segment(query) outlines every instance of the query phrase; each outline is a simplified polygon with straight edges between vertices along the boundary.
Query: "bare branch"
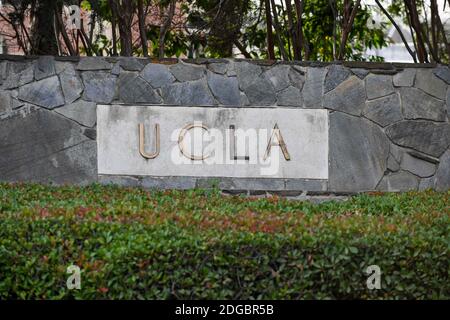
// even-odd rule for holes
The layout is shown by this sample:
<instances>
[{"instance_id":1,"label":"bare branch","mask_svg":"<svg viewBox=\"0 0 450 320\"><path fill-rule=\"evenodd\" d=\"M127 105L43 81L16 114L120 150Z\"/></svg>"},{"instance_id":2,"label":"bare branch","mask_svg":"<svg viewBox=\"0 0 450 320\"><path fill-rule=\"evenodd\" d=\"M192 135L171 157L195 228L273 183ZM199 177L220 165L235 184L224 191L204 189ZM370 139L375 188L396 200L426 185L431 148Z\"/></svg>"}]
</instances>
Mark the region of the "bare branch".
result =
<instances>
[{"instance_id":1,"label":"bare branch","mask_svg":"<svg viewBox=\"0 0 450 320\"><path fill-rule=\"evenodd\" d=\"M375 0L375 1L379 7L386 16L390 21L393 25L399 34L407 50L413 59L413 60L416 64L417 61L415 52L413 52L408 44L404 35L400 28L393 18L389 13L382 5L379 1L380 0Z\"/></svg>"},{"instance_id":2,"label":"bare branch","mask_svg":"<svg viewBox=\"0 0 450 320\"><path fill-rule=\"evenodd\" d=\"M160 29L159 42L159 57L160 59L164 58L165 50L165 38L168 31L171 25L172 21L175 11L176 4L176 0L171 0L167 14L166 19L165 19L163 24Z\"/></svg>"},{"instance_id":3,"label":"bare branch","mask_svg":"<svg viewBox=\"0 0 450 320\"><path fill-rule=\"evenodd\" d=\"M270 0L271 2L272 11L273 15L273 24L277 38L282 59L284 60L288 60L288 57L284 47L283 42L281 36L281 29L279 24L278 15L275 4L275 0Z\"/></svg>"}]
</instances>

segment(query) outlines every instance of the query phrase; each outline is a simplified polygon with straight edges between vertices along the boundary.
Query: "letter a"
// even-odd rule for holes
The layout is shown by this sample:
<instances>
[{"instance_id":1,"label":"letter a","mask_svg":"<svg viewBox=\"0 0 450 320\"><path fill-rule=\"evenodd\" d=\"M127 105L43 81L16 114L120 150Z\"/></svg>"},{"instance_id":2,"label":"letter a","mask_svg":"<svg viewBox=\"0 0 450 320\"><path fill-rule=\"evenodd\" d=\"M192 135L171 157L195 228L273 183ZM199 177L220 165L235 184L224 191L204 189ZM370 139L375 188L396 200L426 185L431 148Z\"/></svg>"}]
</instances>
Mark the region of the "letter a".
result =
<instances>
[{"instance_id":1,"label":"letter a","mask_svg":"<svg viewBox=\"0 0 450 320\"><path fill-rule=\"evenodd\" d=\"M273 127L272 133L267 146L265 154L263 160L264 158L265 161L270 154L272 145L273 146L279 146L281 149L283 153L285 160L289 161L291 159L285 143L280 130L277 124L275 124L274 129ZM277 143L272 142L275 136L277 139Z\"/></svg>"}]
</instances>

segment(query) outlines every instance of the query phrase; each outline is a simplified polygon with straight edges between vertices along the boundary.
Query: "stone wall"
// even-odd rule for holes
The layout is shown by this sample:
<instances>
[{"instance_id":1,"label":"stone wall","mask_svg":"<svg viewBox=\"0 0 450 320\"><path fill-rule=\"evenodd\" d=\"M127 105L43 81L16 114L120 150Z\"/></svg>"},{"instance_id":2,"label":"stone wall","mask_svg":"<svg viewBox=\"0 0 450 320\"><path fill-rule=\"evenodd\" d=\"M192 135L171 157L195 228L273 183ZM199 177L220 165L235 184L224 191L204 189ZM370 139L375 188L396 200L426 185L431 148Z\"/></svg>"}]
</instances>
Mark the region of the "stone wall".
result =
<instances>
[{"instance_id":1,"label":"stone wall","mask_svg":"<svg viewBox=\"0 0 450 320\"><path fill-rule=\"evenodd\" d=\"M125 58L70 58L0 56L0 181L26 181L85 184L97 181L164 188L188 188L209 186L210 181L204 178L176 177L163 179L156 177L97 177L96 132L96 104L130 104L204 106L260 106L306 108L322 108L330 110L329 181L295 181L275 179L218 179L221 189L242 190L306 191L342 193L374 190L399 191L432 188L448 191L450 183L450 69L446 66L432 65L356 63L333 64L313 63L276 63L268 61L222 60L166 60L153 63L148 59Z\"/></svg>"}]
</instances>

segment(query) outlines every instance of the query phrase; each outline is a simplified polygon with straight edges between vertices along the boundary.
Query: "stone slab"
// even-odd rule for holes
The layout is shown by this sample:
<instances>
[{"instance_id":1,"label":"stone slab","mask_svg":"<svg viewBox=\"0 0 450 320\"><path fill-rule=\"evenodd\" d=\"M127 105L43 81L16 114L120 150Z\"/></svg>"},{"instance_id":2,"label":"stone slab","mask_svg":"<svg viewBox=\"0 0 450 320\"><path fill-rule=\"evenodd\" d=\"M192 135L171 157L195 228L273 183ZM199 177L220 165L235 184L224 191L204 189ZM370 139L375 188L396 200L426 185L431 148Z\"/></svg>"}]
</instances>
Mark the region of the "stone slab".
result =
<instances>
[{"instance_id":1,"label":"stone slab","mask_svg":"<svg viewBox=\"0 0 450 320\"><path fill-rule=\"evenodd\" d=\"M0 177L0 181L26 181L61 184L66 183L84 184L96 181L97 177L96 163L97 159L96 142L89 139L82 134L80 129L75 123L47 110L42 109L37 111L33 111L25 115L17 115L12 118L0 121Z\"/></svg>"},{"instance_id":2,"label":"stone slab","mask_svg":"<svg viewBox=\"0 0 450 320\"><path fill-rule=\"evenodd\" d=\"M112 175L155 176L183 176L204 177L289 178L328 179L328 114L326 110L310 110L286 108L225 108L137 106L100 105L97 107L98 161L99 174ZM190 160L181 154L178 141L181 128L194 122L206 125L209 129L211 142L204 142L204 146L212 148L213 144L217 141L217 154L221 156L204 160ZM252 160L231 161L230 146L226 141L231 141L228 129L230 125L235 125L236 132L242 137L245 132L238 133L239 127L243 130L254 129L255 139L251 141L254 148L245 147L244 139L236 139L236 155L248 155ZM285 141L291 160L286 161L278 147L272 147L271 164L262 160L266 150L271 130L277 124ZM140 155L138 124L143 123L146 129L145 136L148 140L145 145L149 153L155 150L154 126L157 122L160 127L160 154L154 159L146 159ZM202 129L194 129L194 135L199 134L195 141L199 142L192 152L190 134L185 135L186 154L202 155ZM257 131L263 128L267 131ZM224 143L219 143L221 138ZM204 153L209 153L203 149Z\"/></svg>"}]
</instances>

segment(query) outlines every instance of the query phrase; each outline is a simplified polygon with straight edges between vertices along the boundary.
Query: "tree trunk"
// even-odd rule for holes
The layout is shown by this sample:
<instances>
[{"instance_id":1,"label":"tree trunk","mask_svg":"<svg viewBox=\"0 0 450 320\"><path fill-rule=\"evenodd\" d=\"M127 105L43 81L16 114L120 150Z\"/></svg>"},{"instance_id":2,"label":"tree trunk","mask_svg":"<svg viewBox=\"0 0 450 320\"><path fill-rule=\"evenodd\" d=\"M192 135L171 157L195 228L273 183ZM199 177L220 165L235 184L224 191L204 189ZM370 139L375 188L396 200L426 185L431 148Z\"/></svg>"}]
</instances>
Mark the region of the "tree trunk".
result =
<instances>
[{"instance_id":1,"label":"tree trunk","mask_svg":"<svg viewBox=\"0 0 450 320\"><path fill-rule=\"evenodd\" d=\"M354 6L350 12L350 1L344 1L344 15L342 31L340 47L339 54L339 60L343 60L345 56L345 48L348 38L349 35L352 29L354 20L356 16L361 0L357 0Z\"/></svg>"},{"instance_id":2,"label":"tree trunk","mask_svg":"<svg viewBox=\"0 0 450 320\"><path fill-rule=\"evenodd\" d=\"M292 43L294 55L294 59L296 60L300 60L300 47L299 40L297 32L297 28L295 28L292 10L292 7L291 0L286 0L286 7L288 19L289 33L292 39Z\"/></svg>"},{"instance_id":3,"label":"tree trunk","mask_svg":"<svg viewBox=\"0 0 450 320\"><path fill-rule=\"evenodd\" d=\"M159 57L160 59L164 58L165 52L165 38L168 31L171 25L172 21L175 11L176 4L176 0L172 0L169 5L169 6L166 18L165 17L164 22L160 29L159 42Z\"/></svg>"},{"instance_id":4,"label":"tree trunk","mask_svg":"<svg viewBox=\"0 0 450 320\"><path fill-rule=\"evenodd\" d=\"M119 5L119 1L111 0L109 2L114 17L117 17L118 22L120 39L121 49L121 56L132 56L132 21L135 8L133 0L122 0Z\"/></svg>"},{"instance_id":5,"label":"tree trunk","mask_svg":"<svg viewBox=\"0 0 450 320\"><path fill-rule=\"evenodd\" d=\"M280 26L278 18L278 15L276 7L275 2L274 0L271 0L271 4L273 15L273 20L275 31L277 38L282 59L284 60L288 60L287 54L282 40L281 33L282 32Z\"/></svg>"},{"instance_id":6,"label":"tree trunk","mask_svg":"<svg viewBox=\"0 0 450 320\"><path fill-rule=\"evenodd\" d=\"M122 43L121 54L123 56L132 56L132 25L133 7L132 0L122 0L122 12L120 16L122 21L119 25L120 38Z\"/></svg>"},{"instance_id":7,"label":"tree trunk","mask_svg":"<svg viewBox=\"0 0 450 320\"><path fill-rule=\"evenodd\" d=\"M70 56L75 56L76 54L71 41L68 35L64 24L61 17L62 13L62 7L58 8L57 7L57 11L55 15L56 17L56 22L60 32L63 38L64 43L67 49Z\"/></svg>"},{"instance_id":8,"label":"tree trunk","mask_svg":"<svg viewBox=\"0 0 450 320\"><path fill-rule=\"evenodd\" d=\"M410 22L416 36L417 51L419 62L423 63L424 62L428 62L427 52L426 52L424 40L422 34L418 13L415 1L409 0L404 0L405 5L407 9L408 14L410 17Z\"/></svg>"},{"instance_id":9,"label":"tree trunk","mask_svg":"<svg viewBox=\"0 0 450 320\"><path fill-rule=\"evenodd\" d=\"M112 38L112 54L113 56L117 56L118 55L117 44L117 19L116 10L114 9L114 5L111 3L115 0L109 0L109 3L111 11L111 18Z\"/></svg>"},{"instance_id":10,"label":"tree trunk","mask_svg":"<svg viewBox=\"0 0 450 320\"><path fill-rule=\"evenodd\" d=\"M272 27L272 18L270 10L270 0L265 0L265 7L266 19L267 43L268 59L273 60L275 59L274 46L273 36Z\"/></svg>"},{"instance_id":11,"label":"tree trunk","mask_svg":"<svg viewBox=\"0 0 450 320\"><path fill-rule=\"evenodd\" d=\"M148 47L147 42L146 27L145 20L144 7L143 0L138 0L138 13L139 27L141 43L142 48L144 57L148 57Z\"/></svg>"},{"instance_id":12,"label":"tree trunk","mask_svg":"<svg viewBox=\"0 0 450 320\"><path fill-rule=\"evenodd\" d=\"M36 3L35 9L33 13L33 21L31 29L31 36L32 48L30 53L33 55L58 55L58 47L55 30L55 25L54 21L56 9L56 1L52 0L38 0Z\"/></svg>"},{"instance_id":13,"label":"tree trunk","mask_svg":"<svg viewBox=\"0 0 450 320\"><path fill-rule=\"evenodd\" d=\"M333 13L333 60L336 60L337 54L336 49L337 51L337 11L335 5L335 0L329 0L329 3ZM374 0L376 1L378 0Z\"/></svg>"},{"instance_id":14,"label":"tree trunk","mask_svg":"<svg viewBox=\"0 0 450 320\"><path fill-rule=\"evenodd\" d=\"M302 50L305 52L304 59L307 60L309 59L309 47L305 36L303 32L303 22L302 17L304 6L305 0L294 0L295 8L296 8L297 22L297 32L299 39L299 44L300 48L299 53L299 60L302 60Z\"/></svg>"}]
</instances>

